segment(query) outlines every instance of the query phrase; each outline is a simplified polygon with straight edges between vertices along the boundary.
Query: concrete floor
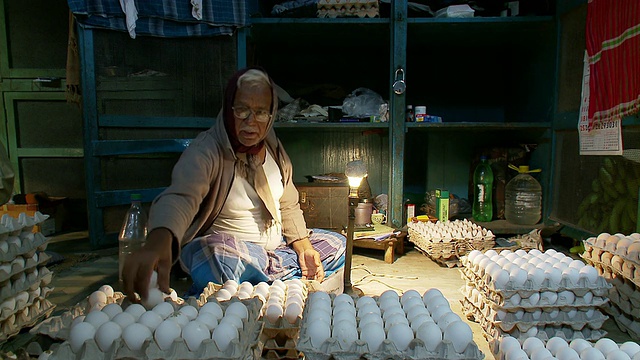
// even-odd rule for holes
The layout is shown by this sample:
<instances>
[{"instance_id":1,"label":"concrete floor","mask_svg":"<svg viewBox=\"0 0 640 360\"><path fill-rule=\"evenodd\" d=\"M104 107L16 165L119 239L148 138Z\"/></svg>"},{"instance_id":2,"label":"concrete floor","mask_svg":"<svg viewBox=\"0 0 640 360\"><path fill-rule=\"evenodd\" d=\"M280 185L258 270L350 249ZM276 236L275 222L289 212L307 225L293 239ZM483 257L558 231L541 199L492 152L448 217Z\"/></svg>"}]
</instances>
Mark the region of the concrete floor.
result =
<instances>
[{"instance_id":1,"label":"concrete floor","mask_svg":"<svg viewBox=\"0 0 640 360\"><path fill-rule=\"evenodd\" d=\"M449 301L452 310L471 326L474 333L474 340L487 359L492 358L487 342L484 338L479 324L467 321L460 303L462 296L460 289L463 284L458 268L442 268L414 248L407 241L404 255L397 255L393 264L385 263L383 251L358 248L354 249L353 266L351 277L354 287L364 294L374 296L391 289L400 293L412 289L422 293L431 288L438 288ZM90 260L78 263L71 267L51 268L54 273L54 279L51 285L55 288L48 298L57 306L53 316L64 312L104 284L109 284L118 290L117 277L117 248L95 251L91 250L85 232L55 236L51 239L48 249L68 256L73 255L90 253L95 256ZM34 337L24 332L1 346L4 351L15 350L28 344ZM620 331L610 318L605 324L604 329L609 332L608 336L619 343L630 340L628 336ZM180 295L190 287L190 281L172 279L171 285Z\"/></svg>"}]
</instances>

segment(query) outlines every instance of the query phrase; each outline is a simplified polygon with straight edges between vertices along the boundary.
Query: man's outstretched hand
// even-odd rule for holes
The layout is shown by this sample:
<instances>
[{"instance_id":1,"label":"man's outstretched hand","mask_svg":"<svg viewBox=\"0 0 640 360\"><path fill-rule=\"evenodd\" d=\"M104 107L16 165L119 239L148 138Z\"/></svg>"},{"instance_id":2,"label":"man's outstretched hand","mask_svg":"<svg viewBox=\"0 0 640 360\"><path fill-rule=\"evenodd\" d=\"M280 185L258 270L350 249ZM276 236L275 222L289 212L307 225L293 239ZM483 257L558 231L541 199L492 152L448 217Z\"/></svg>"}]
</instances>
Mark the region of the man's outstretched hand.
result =
<instances>
[{"instance_id":1,"label":"man's outstretched hand","mask_svg":"<svg viewBox=\"0 0 640 360\"><path fill-rule=\"evenodd\" d=\"M170 293L170 272L172 264L172 247L173 235L167 228L159 228L153 230L147 237L145 245L130 255L126 258L122 274L123 280L123 289L130 301L137 303L141 301L135 296L136 292L142 300L148 297L149 284L153 270L157 270L158 275L157 279L157 283L160 290L165 293Z\"/></svg>"}]
</instances>

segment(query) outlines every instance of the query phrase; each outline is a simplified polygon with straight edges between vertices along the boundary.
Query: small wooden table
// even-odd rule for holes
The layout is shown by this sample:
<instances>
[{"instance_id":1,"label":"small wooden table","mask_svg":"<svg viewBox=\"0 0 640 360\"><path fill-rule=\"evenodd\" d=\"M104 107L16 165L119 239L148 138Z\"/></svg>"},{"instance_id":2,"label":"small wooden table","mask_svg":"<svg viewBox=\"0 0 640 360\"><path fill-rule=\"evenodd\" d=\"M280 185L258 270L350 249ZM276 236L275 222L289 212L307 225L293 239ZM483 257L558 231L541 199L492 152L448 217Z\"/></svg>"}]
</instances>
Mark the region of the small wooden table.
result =
<instances>
[{"instance_id":1,"label":"small wooden table","mask_svg":"<svg viewBox=\"0 0 640 360\"><path fill-rule=\"evenodd\" d=\"M384 258L385 262L390 264L394 262L394 252L400 255L404 253L404 240L406 236L406 232L402 232L398 235L394 235L382 240L376 240L373 238L366 238L354 239L353 247L373 249L380 250L384 250ZM377 233L378 227L375 231L370 234L373 236ZM394 228L387 228L392 230ZM359 236L362 233L358 233Z\"/></svg>"}]
</instances>

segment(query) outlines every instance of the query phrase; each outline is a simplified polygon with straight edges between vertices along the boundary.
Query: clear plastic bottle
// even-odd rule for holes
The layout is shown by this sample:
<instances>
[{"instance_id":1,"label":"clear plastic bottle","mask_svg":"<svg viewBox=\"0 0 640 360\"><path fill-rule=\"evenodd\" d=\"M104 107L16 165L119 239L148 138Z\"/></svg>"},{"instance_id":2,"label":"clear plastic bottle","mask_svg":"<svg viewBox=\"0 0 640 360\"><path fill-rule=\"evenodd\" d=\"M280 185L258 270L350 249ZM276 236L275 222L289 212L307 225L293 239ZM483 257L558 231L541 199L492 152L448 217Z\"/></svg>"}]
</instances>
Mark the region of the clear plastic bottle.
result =
<instances>
[{"instance_id":1,"label":"clear plastic bottle","mask_svg":"<svg viewBox=\"0 0 640 360\"><path fill-rule=\"evenodd\" d=\"M529 174L532 172L540 172L540 169L530 170L528 166L524 166L516 167L510 164L509 168L516 170L520 173L506 184L505 201L505 219L511 223L521 225L532 225L537 224L541 217L542 197L542 188L538 181Z\"/></svg>"},{"instance_id":2,"label":"clear plastic bottle","mask_svg":"<svg viewBox=\"0 0 640 360\"><path fill-rule=\"evenodd\" d=\"M477 166L474 172L474 196L472 210L473 219L480 222L488 222L492 220L493 214L492 199L493 173L491 167L487 160L487 156L481 156L481 161Z\"/></svg>"},{"instance_id":3,"label":"clear plastic bottle","mask_svg":"<svg viewBox=\"0 0 640 360\"><path fill-rule=\"evenodd\" d=\"M122 282L122 271L125 259L129 255L133 252L142 247L146 239L147 233L147 215L141 203L142 198L140 194L131 194L131 205L126 214L119 236L119 281Z\"/></svg>"}]
</instances>

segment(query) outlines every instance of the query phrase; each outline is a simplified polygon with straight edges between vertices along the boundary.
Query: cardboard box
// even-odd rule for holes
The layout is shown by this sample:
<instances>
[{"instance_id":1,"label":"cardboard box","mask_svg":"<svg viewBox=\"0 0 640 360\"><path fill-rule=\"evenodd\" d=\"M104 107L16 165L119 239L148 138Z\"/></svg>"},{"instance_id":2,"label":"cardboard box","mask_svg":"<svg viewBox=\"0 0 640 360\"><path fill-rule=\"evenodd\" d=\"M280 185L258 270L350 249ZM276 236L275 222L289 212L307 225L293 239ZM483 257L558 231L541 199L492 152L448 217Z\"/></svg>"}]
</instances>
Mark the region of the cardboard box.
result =
<instances>
[{"instance_id":1,"label":"cardboard box","mask_svg":"<svg viewBox=\"0 0 640 360\"><path fill-rule=\"evenodd\" d=\"M299 202L307 224L307 228L321 228L339 232L348 225L348 206L349 186L345 184L309 183L296 184L299 194Z\"/></svg>"}]
</instances>

